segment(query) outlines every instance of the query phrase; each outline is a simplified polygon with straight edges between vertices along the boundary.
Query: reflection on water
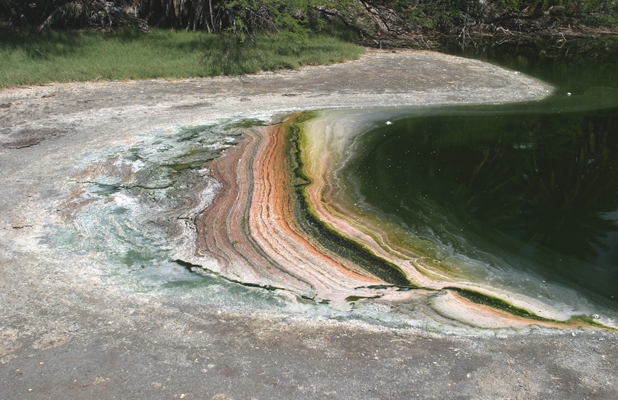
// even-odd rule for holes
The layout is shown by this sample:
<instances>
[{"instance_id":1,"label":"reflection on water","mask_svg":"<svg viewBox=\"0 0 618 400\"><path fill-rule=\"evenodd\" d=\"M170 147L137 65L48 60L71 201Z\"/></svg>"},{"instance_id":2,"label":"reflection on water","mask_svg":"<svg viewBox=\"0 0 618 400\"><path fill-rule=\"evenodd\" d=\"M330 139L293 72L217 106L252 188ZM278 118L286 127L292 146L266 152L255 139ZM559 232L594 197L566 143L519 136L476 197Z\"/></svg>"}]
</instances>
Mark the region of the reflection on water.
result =
<instances>
[{"instance_id":1,"label":"reflection on water","mask_svg":"<svg viewBox=\"0 0 618 400\"><path fill-rule=\"evenodd\" d=\"M366 133L358 147L363 148L341 173L345 181L354 182L359 200L410 230L415 235L438 242L445 248L504 270L513 268L538 274L548 281L573 287L597 302L617 308L618 265L618 83L618 51L602 52L618 48L618 41L586 42L577 47L539 49L539 44L509 43L504 47L487 44L482 58L506 62L558 85L557 94L545 101L519 105L450 107L424 116L407 117ZM480 46L468 51L479 53Z\"/></svg>"}]
</instances>

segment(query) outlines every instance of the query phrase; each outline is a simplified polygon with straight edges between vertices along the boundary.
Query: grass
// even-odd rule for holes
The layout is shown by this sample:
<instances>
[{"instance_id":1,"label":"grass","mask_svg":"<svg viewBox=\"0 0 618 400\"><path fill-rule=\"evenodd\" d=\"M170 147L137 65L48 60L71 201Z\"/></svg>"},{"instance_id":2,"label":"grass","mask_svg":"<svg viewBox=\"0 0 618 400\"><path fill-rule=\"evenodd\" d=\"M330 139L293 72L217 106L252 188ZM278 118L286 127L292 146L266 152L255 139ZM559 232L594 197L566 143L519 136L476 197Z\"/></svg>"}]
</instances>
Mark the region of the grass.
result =
<instances>
[{"instance_id":1,"label":"grass","mask_svg":"<svg viewBox=\"0 0 618 400\"><path fill-rule=\"evenodd\" d=\"M135 79L200 77L222 75L236 75L260 71L293 68L305 65L329 64L357 58L363 52L362 48L354 45L344 32L334 30L313 34L305 41L298 41L282 35L274 34L256 36L257 47L249 41L235 45L227 52L229 37L201 32L191 32L153 29L147 34L127 29L112 31L52 31L41 34L15 31L0 25L0 87L41 84L52 82Z\"/></svg>"}]
</instances>

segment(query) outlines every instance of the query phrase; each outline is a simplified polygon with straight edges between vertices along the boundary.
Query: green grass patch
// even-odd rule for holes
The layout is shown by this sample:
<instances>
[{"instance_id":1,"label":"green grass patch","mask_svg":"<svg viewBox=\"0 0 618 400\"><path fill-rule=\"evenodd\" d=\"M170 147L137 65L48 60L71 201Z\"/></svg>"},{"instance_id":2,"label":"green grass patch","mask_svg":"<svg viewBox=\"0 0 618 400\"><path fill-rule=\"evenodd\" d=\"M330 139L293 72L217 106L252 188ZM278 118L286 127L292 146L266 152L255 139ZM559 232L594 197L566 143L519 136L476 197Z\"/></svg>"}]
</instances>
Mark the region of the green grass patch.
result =
<instances>
[{"instance_id":1,"label":"green grass patch","mask_svg":"<svg viewBox=\"0 0 618 400\"><path fill-rule=\"evenodd\" d=\"M230 36L195 32L153 29L147 34L128 29L109 31L50 31L39 34L17 31L0 25L0 87L40 84L52 82L137 79L202 77L221 75L237 75L261 71L294 68L306 65L330 64L358 58L364 49L353 44L344 34L333 31L312 34L304 41L296 40L281 34L263 34L256 37L256 45L250 41L233 45L227 52Z\"/></svg>"}]
</instances>

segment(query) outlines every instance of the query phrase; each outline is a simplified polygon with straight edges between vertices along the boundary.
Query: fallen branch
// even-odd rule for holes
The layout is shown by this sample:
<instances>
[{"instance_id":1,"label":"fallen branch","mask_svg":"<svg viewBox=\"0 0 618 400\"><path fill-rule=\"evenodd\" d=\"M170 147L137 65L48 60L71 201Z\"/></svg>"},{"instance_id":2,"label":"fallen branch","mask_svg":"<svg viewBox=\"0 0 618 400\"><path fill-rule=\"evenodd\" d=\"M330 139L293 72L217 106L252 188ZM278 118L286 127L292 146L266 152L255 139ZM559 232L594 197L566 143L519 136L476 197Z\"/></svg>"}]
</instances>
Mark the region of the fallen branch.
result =
<instances>
[{"instance_id":1,"label":"fallen branch","mask_svg":"<svg viewBox=\"0 0 618 400\"><path fill-rule=\"evenodd\" d=\"M80 20L88 20L92 25L102 27L110 27L114 24L120 26L129 26L144 32L148 32L148 25L146 20L137 17L128 13L121 8L116 6L111 2L105 2L101 0L95 0L90 2L82 1L76 1L64 4L56 8L36 30L39 33L46 29L58 24L66 26L78 24Z\"/></svg>"},{"instance_id":2,"label":"fallen branch","mask_svg":"<svg viewBox=\"0 0 618 400\"><path fill-rule=\"evenodd\" d=\"M35 49L36 52L45 58L49 60L49 57L48 57L40 51L37 49Z\"/></svg>"}]
</instances>

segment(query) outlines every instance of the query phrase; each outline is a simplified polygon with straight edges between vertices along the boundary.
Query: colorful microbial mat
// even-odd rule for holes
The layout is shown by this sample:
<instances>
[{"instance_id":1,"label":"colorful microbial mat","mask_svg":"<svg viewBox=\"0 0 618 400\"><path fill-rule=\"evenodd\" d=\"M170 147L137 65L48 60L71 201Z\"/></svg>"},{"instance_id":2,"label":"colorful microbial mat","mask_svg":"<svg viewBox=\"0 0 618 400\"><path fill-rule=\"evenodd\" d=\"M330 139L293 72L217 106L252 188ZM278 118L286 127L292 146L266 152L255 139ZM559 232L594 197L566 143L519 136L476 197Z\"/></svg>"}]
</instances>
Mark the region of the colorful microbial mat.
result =
<instances>
[{"instance_id":1,"label":"colorful microbial mat","mask_svg":"<svg viewBox=\"0 0 618 400\"><path fill-rule=\"evenodd\" d=\"M464 332L491 330L527 331L531 329L579 326L617 328L618 308L618 83L616 53L616 41L596 41L569 48L550 47L544 53L530 43L485 44L485 50L472 56L497 61L541 78L556 86L555 94L542 101L516 104L314 111L276 117L263 115L145 134L134 145L91 158L82 174L73 178L76 189L66 205L79 228L56 232L60 241L79 250L97 251L110 267L110 275L138 289L202 297L204 301L249 304L258 309L275 308L315 314Z\"/></svg>"}]
</instances>

